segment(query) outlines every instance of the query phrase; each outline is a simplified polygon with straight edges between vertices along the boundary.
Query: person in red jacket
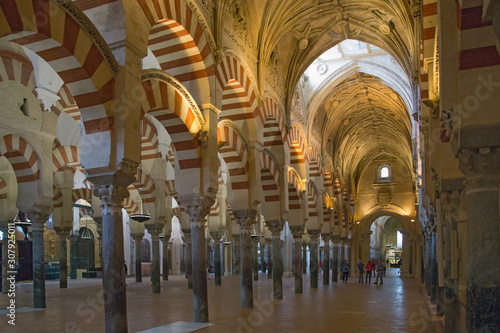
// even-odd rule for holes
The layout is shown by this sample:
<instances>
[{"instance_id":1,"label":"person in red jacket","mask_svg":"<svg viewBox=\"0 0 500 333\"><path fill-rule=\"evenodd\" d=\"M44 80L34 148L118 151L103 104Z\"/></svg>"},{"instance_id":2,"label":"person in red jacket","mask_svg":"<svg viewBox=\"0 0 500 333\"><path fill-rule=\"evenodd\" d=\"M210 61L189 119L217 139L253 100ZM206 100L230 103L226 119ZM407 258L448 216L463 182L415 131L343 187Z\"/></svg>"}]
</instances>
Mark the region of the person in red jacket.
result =
<instances>
[{"instance_id":1,"label":"person in red jacket","mask_svg":"<svg viewBox=\"0 0 500 333\"><path fill-rule=\"evenodd\" d=\"M373 269L373 265L372 265L371 261L368 261L366 265L365 264L366 276L365 284L367 283L371 284L371 278Z\"/></svg>"}]
</instances>

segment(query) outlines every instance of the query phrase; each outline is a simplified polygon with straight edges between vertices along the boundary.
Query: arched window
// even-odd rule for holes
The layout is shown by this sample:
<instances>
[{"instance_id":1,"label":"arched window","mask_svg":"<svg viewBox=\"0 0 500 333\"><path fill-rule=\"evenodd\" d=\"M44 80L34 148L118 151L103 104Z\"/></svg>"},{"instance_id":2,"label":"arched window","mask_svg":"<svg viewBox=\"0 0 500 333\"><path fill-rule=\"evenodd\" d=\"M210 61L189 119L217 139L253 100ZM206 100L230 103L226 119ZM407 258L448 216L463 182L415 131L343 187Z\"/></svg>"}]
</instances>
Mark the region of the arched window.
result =
<instances>
[{"instance_id":1,"label":"arched window","mask_svg":"<svg viewBox=\"0 0 500 333\"><path fill-rule=\"evenodd\" d=\"M384 164L379 166L378 173L379 182L390 182L391 178L391 172L390 165L386 164Z\"/></svg>"}]
</instances>

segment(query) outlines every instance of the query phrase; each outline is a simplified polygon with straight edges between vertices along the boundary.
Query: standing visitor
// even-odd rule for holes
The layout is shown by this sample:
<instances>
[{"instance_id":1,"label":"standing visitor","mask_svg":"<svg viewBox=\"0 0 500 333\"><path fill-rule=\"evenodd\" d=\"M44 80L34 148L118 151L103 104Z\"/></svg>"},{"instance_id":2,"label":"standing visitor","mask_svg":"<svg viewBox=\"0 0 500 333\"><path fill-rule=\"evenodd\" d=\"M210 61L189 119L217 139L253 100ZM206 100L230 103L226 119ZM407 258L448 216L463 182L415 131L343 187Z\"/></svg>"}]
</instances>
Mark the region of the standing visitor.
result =
<instances>
[{"instance_id":1,"label":"standing visitor","mask_svg":"<svg viewBox=\"0 0 500 333\"><path fill-rule=\"evenodd\" d=\"M358 270L359 274L358 284L359 283L363 283L364 269L364 265L360 259L359 258L357 265Z\"/></svg>"},{"instance_id":2,"label":"standing visitor","mask_svg":"<svg viewBox=\"0 0 500 333\"><path fill-rule=\"evenodd\" d=\"M343 278L343 282L347 283L348 279L348 278L350 267L349 262L348 264L347 260L344 260L344 263L342 264Z\"/></svg>"},{"instance_id":3,"label":"standing visitor","mask_svg":"<svg viewBox=\"0 0 500 333\"><path fill-rule=\"evenodd\" d=\"M371 282L371 278L373 269L373 265L372 264L369 260L365 266L366 272L366 277L365 284L368 283L370 284Z\"/></svg>"},{"instance_id":4,"label":"standing visitor","mask_svg":"<svg viewBox=\"0 0 500 333\"><path fill-rule=\"evenodd\" d=\"M380 285L384 284L383 283L383 274L385 266L385 264L383 260L379 260L379 262L376 266L376 279L375 284L378 284L379 278L380 280Z\"/></svg>"}]
</instances>

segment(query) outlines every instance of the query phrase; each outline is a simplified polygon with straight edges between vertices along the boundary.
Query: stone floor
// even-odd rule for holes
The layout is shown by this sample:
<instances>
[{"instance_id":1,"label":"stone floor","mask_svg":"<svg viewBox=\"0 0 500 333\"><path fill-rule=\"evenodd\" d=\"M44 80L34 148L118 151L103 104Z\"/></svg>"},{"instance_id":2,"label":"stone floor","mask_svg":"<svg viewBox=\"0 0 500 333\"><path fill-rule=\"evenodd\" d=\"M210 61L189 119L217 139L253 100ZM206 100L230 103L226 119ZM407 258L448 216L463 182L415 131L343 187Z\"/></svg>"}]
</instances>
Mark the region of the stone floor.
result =
<instances>
[{"instance_id":1,"label":"stone floor","mask_svg":"<svg viewBox=\"0 0 500 333\"><path fill-rule=\"evenodd\" d=\"M279 301L272 300L272 280L268 280L266 274L260 274L259 281L254 281L254 309L240 309L239 276L227 276L222 279L222 287L215 287L213 274L208 282L210 326L204 327L189 325L192 320L192 295L183 276L171 276L169 281L161 281L162 294L152 294L149 278L143 278L144 282L136 283L133 277L127 279L128 332L189 332L194 331L198 333L223 332L335 332L355 333L394 332L442 332L442 319L431 314L431 306L420 282L414 279L402 279L397 276L397 269L390 269L383 285L358 284L354 277L346 284L341 282L323 286L321 274L318 289L312 290L309 286L309 274L304 276L304 294L294 294L294 278L283 279L284 299ZM17 285L16 298L16 326L7 325L6 308L10 298L5 294L0 294L0 326L2 332L104 332L104 310L99 279L69 280L67 290L58 289L58 281L51 281L46 283L47 305L46 310L32 311L32 288L30 283L21 283Z\"/></svg>"}]
</instances>

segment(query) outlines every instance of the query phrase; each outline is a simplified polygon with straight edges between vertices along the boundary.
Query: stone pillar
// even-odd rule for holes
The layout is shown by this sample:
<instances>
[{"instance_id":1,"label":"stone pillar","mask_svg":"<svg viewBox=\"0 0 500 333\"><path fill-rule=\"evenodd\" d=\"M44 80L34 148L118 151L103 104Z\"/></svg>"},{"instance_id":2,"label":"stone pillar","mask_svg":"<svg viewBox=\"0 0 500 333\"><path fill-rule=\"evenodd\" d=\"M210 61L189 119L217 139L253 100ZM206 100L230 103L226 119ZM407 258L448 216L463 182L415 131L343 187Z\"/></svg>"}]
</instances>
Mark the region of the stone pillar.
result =
<instances>
[{"instance_id":1,"label":"stone pillar","mask_svg":"<svg viewBox=\"0 0 500 333\"><path fill-rule=\"evenodd\" d=\"M192 276L193 298L193 314L194 322L208 322L209 318L208 307L207 276L207 271L205 235L206 217L214 201L213 198L206 197L202 198L198 197L194 197L182 198L181 196L180 201L185 206L189 216L191 227L192 253Z\"/></svg>"},{"instance_id":2,"label":"stone pillar","mask_svg":"<svg viewBox=\"0 0 500 333\"><path fill-rule=\"evenodd\" d=\"M214 247L215 251L214 255L215 275L215 286L221 286L221 249L221 241L222 233L220 232L210 232L210 234L214 241Z\"/></svg>"},{"instance_id":3,"label":"stone pillar","mask_svg":"<svg viewBox=\"0 0 500 333\"><path fill-rule=\"evenodd\" d=\"M182 237L183 243L181 244L180 255L180 272L185 274L185 278L187 278L185 258L186 248L185 240L186 241L185 237L184 236Z\"/></svg>"},{"instance_id":4,"label":"stone pillar","mask_svg":"<svg viewBox=\"0 0 500 333\"><path fill-rule=\"evenodd\" d=\"M270 238L266 238L267 250L267 267L268 279L272 279L273 277L273 269L272 250L272 239Z\"/></svg>"},{"instance_id":5,"label":"stone pillar","mask_svg":"<svg viewBox=\"0 0 500 333\"><path fill-rule=\"evenodd\" d=\"M330 245L331 233L323 233L322 236L323 236L324 244L324 250L323 271L323 285L329 285L329 273L330 267L329 269L330 259Z\"/></svg>"},{"instance_id":6,"label":"stone pillar","mask_svg":"<svg viewBox=\"0 0 500 333\"><path fill-rule=\"evenodd\" d=\"M349 237L347 240L346 238L346 247L345 254L346 258L345 258L348 262L351 268L349 272L349 276L352 277L352 275L355 271L355 265L351 260L351 245L352 241Z\"/></svg>"},{"instance_id":7,"label":"stone pillar","mask_svg":"<svg viewBox=\"0 0 500 333\"><path fill-rule=\"evenodd\" d=\"M32 232L33 254L33 308L46 308L45 281L44 242L43 233L46 222L50 215L51 214L35 212L28 215L32 223Z\"/></svg>"},{"instance_id":8,"label":"stone pillar","mask_svg":"<svg viewBox=\"0 0 500 333\"><path fill-rule=\"evenodd\" d=\"M104 306L105 320L105 332L127 332L128 328L127 319L126 285L125 281L124 256L123 224L122 215L122 200L130 195L126 187L135 178L117 172L114 176L113 182L120 185L96 184L94 188L94 195L102 200L102 223L103 255L103 294L106 301Z\"/></svg>"},{"instance_id":9,"label":"stone pillar","mask_svg":"<svg viewBox=\"0 0 500 333\"><path fill-rule=\"evenodd\" d=\"M282 274L281 247L281 242L280 235L283 228L283 224L278 220L267 220L266 224L271 232L272 246L272 263L273 285L273 299L279 300L283 298L282 281Z\"/></svg>"},{"instance_id":10,"label":"stone pillar","mask_svg":"<svg viewBox=\"0 0 500 333\"><path fill-rule=\"evenodd\" d=\"M500 332L500 264L500 245L499 200L499 166L500 160L498 148L485 147L478 149L463 149L460 153L460 168L466 177L465 186L467 202L467 241L466 270L466 319L468 332Z\"/></svg>"},{"instance_id":11,"label":"stone pillar","mask_svg":"<svg viewBox=\"0 0 500 333\"><path fill-rule=\"evenodd\" d=\"M431 236L427 234L426 241L426 286L427 294L430 298L431 292L431 251L431 242Z\"/></svg>"},{"instance_id":12,"label":"stone pillar","mask_svg":"<svg viewBox=\"0 0 500 333\"><path fill-rule=\"evenodd\" d=\"M361 244L362 253L361 255L362 261L365 265L371 258L370 257L370 240L372 232L371 230L366 230L368 231L362 231L361 234Z\"/></svg>"},{"instance_id":13,"label":"stone pillar","mask_svg":"<svg viewBox=\"0 0 500 333\"><path fill-rule=\"evenodd\" d=\"M459 197L460 195L458 191L440 193L443 206L444 218L445 219L443 236L444 240L444 262L445 276L444 299L444 323L446 333L453 333L459 330L455 327L455 323L458 313L458 302L456 290L456 279L452 278L451 245L452 230L456 232L456 220L458 216Z\"/></svg>"},{"instance_id":14,"label":"stone pillar","mask_svg":"<svg viewBox=\"0 0 500 333\"><path fill-rule=\"evenodd\" d=\"M193 289L192 270L192 240L191 229L186 228L182 228L182 231L184 235L185 239L185 272L188 282L188 289ZM203 246L205 246L205 239L203 239ZM206 266L205 269L206 271Z\"/></svg>"},{"instance_id":15,"label":"stone pillar","mask_svg":"<svg viewBox=\"0 0 500 333\"><path fill-rule=\"evenodd\" d=\"M302 272L303 274L307 274L307 245L306 243L302 243Z\"/></svg>"},{"instance_id":16,"label":"stone pillar","mask_svg":"<svg viewBox=\"0 0 500 333\"><path fill-rule=\"evenodd\" d=\"M264 264L265 260L265 254L266 244L264 239L260 238L259 244L260 244L261 263L262 265L262 273L266 273L267 268L266 267Z\"/></svg>"},{"instance_id":17,"label":"stone pillar","mask_svg":"<svg viewBox=\"0 0 500 333\"><path fill-rule=\"evenodd\" d=\"M13 221L9 227L9 221L0 221L0 230L3 234L2 247L2 293L7 294L9 289L10 283L7 279L8 277L8 271L10 270L8 264L8 239L10 235L8 231L10 226L11 228L15 227Z\"/></svg>"},{"instance_id":18,"label":"stone pillar","mask_svg":"<svg viewBox=\"0 0 500 333\"><path fill-rule=\"evenodd\" d=\"M71 233L68 238L69 238L70 246L70 279L77 279L77 260L76 243L78 238L78 234L72 233Z\"/></svg>"},{"instance_id":19,"label":"stone pillar","mask_svg":"<svg viewBox=\"0 0 500 333\"><path fill-rule=\"evenodd\" d=\"M252 255L251 251L252 247L252 238L251 240L252 225L255 220L256 210L233 210L237 222L240 226L240 243L241 277L241 306L244 308L253 308L253 295L252 272Z\"/></svg>"},{"instance_id":20,"label":"stone pillar","mask_svg":"<svg viewBox=\"0 0 500 333\"><path fill-rule=\"evenodd\" d=\"M433 232L431 238L431 287L430 285L431 291L431 303L436 305L437 289L437 272L436 265L437 267L436 258L436 245L437 243L436 238L436 234L437 233ZM409 276L406 273L408 269L408 263L406 266L402 267L402 274L405 273L405 277ZM407 243L405 247L404 245L404 250L407 251L410 249ZM405 261L408 261L408 256L405 257L407 258L403 258L403 266ZM408 238L406 232L403 236L403 243L405 238Z\"/></svg>"},{"instance_id":21,"label":"stone pillar","mask_svg":"<svg viewBox=\"0 0 500 333\"><path fill-rule=\"evenodd\" d=\"M102 268L102 216L94 216L93 218L96 225L97 233L97 239L99 243L98 247L98 251L97 255L99 262L99 267Z\"/></svg>"},{"instance_id":22,"label":"stone pillar","mask_svg":"<svg viewBox=\"0 0 500 333\"><path fill-rule=\"evenodd\" d=\"M233 239L233 243L232 241L233 247L233 275L241 274L240 273L240 235L234 234L232 235Z\"/></svg>"},{"instance_id":23,"label":"stone pillar","mask_svg":"<svg viewBox=\"0 0 500 333\"><path fill-rule=\"evenodd\" d=\"M162 269L163 273L162 280L166 281L168 280L170 264L170 259L169 244L170 246L169 240L171 236L171 234L165 234L165 235L162 239L161 237L162 247L163 256L162 261Z\"/></svg>"},{"instance_id":24,"label":"stone pillar","mask_svg":"<svg viewBox=\"0 0 500 333\"><path fill-rule=\"evenodd\" d=\"M135 274L136 282L138 283L142 282L142 263L141 242L143 238L143 234L133 234L131 235L134 241L135 255Z\"/></svg>"},{"instance_id":25,"label":"stone pillar","mask_svg":"<svg viewBox=\"0 0 500 333\"><path fill-rule=\"evenodd\" d=\"M340 240L340 257L342 264L346 258L346 254L345 250L346 246L345 247L347 238L345 237L341 237Z\"/></svg>"},{"instance_id":26,"label":"stone pillar","mask_svg":"<svg viewBox=\"0 0 500 333\"><path fill-rule=\"evenodd\" d=\"M311 266L311 274L310 287L313 288L318 288L318 250L320 230L318 229L310 229L312 230L308 230L311 240L310 254Z\"/></svg>"},{"instance_id":27,"label":"stone pillar","mask_svg":"<svg viewBox=\"0 0 500 333\"><path fill-rule=\"evenodd\" d=\"M161 293L160 278L160 257L159 240L159 236L162 231L163 226L158 228L148 228L148 232L151 234L152 242L152 270L151 272L152 290L153 293Z\"/></svg>"},{"instance_id":28,"label":"stone pillar","mask_svg":"<svg viewBox=\"0 0 500 333\"><path fill-rule=\"evenodd\" d=\"M290 229L293 236L294 246L293 266L293 270L295 277L295 293L303 293L303 285L302 262L302 237L304 230L302 226L290 226Z\"/></svg>"},{"instance_id":29,"label":"stone pillar","mask_svg":"<svg viewBox=\"0 0 500 333\"><path fill-rule=\"evenodd\" d=\"M253 279L254 281L258 281L258 251L259 235L251 235L252 249L252 263Z\"/></svg>"},{"instance_id":30,"label":"stone pillar","mask_svg":"<svg viewBox=\"0 0 500 333\"><path fill-rule=\"evenodd\" d=\"M332 253L332 282L338 282L339 266L339 246L340 236L336 235L332 235L332 244L333 248Z\"/></svg>"},{"instance_id":31,"label":"stone pillar","mask_svg":"<svg viewBox=\"0 0 500 333\"><path fill-rule=\"evenodd\" d=\"M70 226L66 227L58 227L54 228L58 236L59 240L59 260L60 274L59 272L60 280L59 278L60 284L60 288L67 288L68 265L67 264L67 238L71 230Z\"/></svg>"}]
</instances>

